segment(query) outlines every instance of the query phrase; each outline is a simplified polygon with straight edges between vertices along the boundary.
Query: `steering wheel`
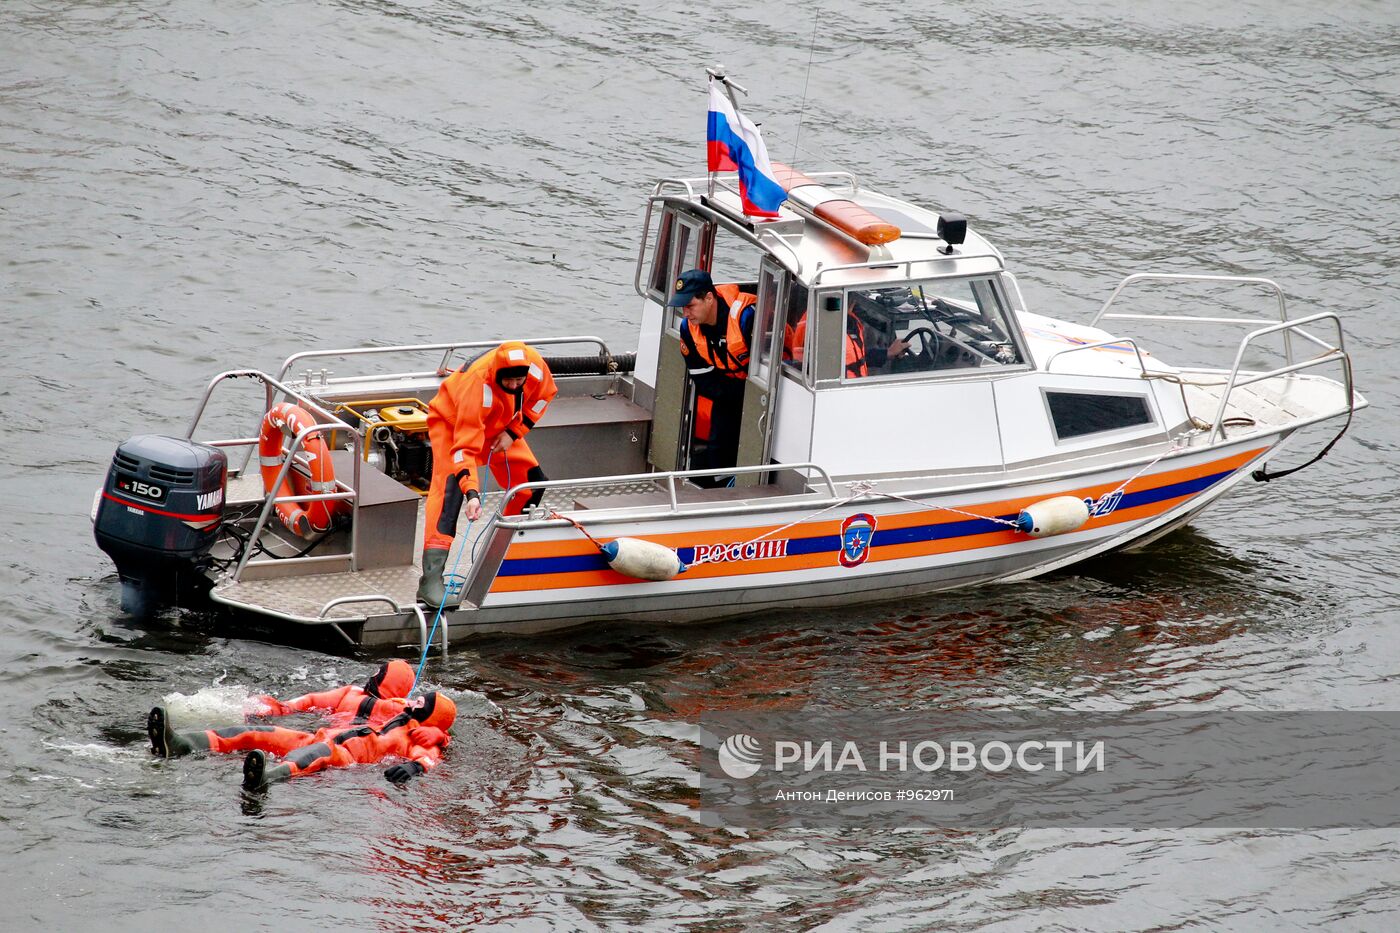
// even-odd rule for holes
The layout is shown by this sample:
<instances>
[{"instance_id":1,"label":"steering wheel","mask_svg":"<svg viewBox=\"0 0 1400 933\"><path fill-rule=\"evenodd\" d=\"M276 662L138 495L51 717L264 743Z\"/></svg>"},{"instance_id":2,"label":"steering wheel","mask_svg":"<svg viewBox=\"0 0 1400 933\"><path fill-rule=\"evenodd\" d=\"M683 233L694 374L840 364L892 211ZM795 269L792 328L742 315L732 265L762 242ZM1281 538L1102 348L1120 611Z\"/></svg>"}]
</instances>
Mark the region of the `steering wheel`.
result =
<instances>
[{"instance_id":1,"label":"steering wheel","mask_svg":"<svg viewBox=\"0 0 1400 933\"><path fill-rule=\"evenodd\" d=\"M934 368L937 354L942 344L943 337L930 327L919 326L910 330L903 337L906 343L912 344L913 337L919 338L920 346L916 352L910 346L910 352L913 352L918 365L911 365L907 368L921 370Z\"/></svg>"}]
</instances>

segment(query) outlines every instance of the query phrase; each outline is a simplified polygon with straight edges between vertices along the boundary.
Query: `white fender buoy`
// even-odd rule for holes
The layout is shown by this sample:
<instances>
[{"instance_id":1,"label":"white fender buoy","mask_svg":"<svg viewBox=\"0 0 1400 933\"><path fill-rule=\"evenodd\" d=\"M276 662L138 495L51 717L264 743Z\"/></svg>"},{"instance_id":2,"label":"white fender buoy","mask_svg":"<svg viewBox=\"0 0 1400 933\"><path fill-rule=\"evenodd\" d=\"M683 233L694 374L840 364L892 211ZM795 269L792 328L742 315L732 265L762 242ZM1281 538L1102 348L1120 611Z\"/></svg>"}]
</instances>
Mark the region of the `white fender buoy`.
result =
<instances>
[{"instance_id":1,"label":"white fender buoy","mask_svg":"<svg viewBox=\"0 0 1400 933\"><path fill-rule=\"evenodd\" d=\"M1061 534L1077 530L1087 522L1090 516L1088 507L1084 500L1071 496L1060 496L1029 505L1019 513L1016 523L1019 530L1034 537L1040 537Z\"/></svg>"},{"instance_id":2,"label":"white fender buoy","mask_svg":"<svg viewBox=\"0 0 1400 933\"><path fill-rule=\"evenodd\" d=\"M623 536L598 547L612 569L627 576L643 580L662 581L671 579L687 569L674 550L657 543Z\"/></svg>"}]
</instances>

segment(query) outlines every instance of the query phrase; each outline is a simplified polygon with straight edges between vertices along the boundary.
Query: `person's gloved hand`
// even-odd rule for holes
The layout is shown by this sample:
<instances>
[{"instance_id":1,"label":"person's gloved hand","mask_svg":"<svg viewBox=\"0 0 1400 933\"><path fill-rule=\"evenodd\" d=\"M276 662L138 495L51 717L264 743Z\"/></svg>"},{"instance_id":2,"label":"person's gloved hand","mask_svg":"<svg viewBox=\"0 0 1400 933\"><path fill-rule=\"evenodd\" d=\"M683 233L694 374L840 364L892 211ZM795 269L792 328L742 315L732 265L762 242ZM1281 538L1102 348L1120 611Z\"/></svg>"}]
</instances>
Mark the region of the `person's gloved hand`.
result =
<instances>
[{"instance_id":1,"label":"person's gloved hand","mask_svg":"<svg viewBox=\"0 0 1400 933\"><path fill-rule=\"evenodd\" d=\"M463 470L457 474L456 481L466 500L466 516L469 521L475 521L480 517L482 510L480 492L475 488L475 479L471 470Z\"/></svg>"},{"instance_id":2,"label":"person's gloved hand","mask_svg":"<svg viewBox=\"0 0 1400 933\"><path fill-rule=\"evenodd\" d=\"M436 727L428 726L417 726L410 728L409 738L413 745L424 748L441 747L447 745L449 738L447 734Z\"/></svg>"},{"instance_id":3,"label":"person's gloved hand","mask_svg":"<svg viewBox=\"0 0 1400 933\"><path fill-rule=\"evenodd\" d=\"M404 785L414 777L421 774L426 770L422 764L416 761L409 762L395 765L387 769L384 773L387 780L396 785Z\"/></svg>"}]
</instances>

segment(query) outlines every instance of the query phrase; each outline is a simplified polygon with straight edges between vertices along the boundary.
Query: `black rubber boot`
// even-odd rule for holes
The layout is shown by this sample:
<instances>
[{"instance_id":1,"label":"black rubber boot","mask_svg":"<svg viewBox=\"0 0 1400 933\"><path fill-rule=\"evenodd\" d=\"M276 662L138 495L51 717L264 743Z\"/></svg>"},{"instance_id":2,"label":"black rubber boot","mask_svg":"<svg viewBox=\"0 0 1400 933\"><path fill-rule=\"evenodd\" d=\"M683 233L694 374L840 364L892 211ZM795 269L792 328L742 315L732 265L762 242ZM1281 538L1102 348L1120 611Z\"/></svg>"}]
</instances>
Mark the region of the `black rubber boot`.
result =
<instances>
[{"instance_id":1,"label":"black rubber boot","mask_svg":"<svg viewBox=\"0 0 1400 933\"><path fill-rule=\"evenodd\" d=\"M147 733L154 753L165 758L179 757L197 750L208 750L210 746L207 736L203 731L183 734L177 733L171 728L166 710L160 706L154 706L149 713L147 721Z\"/></svg>"},{"instance_id":2,"label":"black rubber boot","mask_svg":"<svg viewBox=\"0 0 1400 933\"><path fill-rule=\"evenodd\" d=\"M244 761L242 786L245 790L254 791L267 787L269 784L289 779L291 775L290 765L283 764L268 766L265 752L259 750L249 751Z\"/></svg>"},{"instance_id":3,"label":"black rubber boot","mask_svg":"<svg viewBox=\"0 0 1400 933\"><path fill-rule=\"evenodd\" d=\"M417 593L417 600L434 609L442 605L455 606L460 602L460 595L448 596L443 576L449 554L448 550L437 548L426 548L422 554L422 567L423 571Z\"/></svg>"}]
</instances>

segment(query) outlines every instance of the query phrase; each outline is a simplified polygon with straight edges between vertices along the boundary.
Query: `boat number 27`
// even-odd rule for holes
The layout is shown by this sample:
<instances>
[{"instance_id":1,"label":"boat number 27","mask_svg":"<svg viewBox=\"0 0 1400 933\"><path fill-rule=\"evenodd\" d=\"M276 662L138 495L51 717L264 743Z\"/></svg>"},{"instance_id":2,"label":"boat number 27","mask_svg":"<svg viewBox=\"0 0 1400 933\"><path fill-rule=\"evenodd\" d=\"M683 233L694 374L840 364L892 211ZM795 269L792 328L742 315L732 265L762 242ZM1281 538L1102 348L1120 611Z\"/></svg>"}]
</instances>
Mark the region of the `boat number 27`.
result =
<instances>
[{"instance_id":1,"label":"boat number 27","mask_svg":"<svg viewBox=\"0 0 1400 933\"><path fill-rule=\"evenodd\" d=\"M1111 493L1098 500L1088 498L1084 500L1092 516L1103 516L1112 513L1122 501L1123 493L1120 489Z\"/></svg>"}]
</instances>

